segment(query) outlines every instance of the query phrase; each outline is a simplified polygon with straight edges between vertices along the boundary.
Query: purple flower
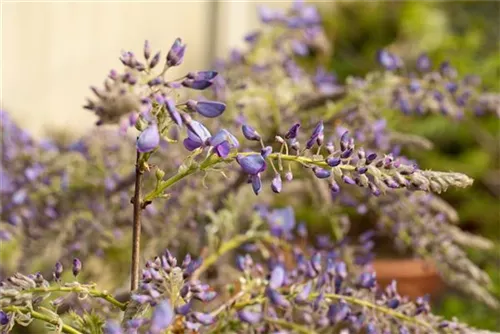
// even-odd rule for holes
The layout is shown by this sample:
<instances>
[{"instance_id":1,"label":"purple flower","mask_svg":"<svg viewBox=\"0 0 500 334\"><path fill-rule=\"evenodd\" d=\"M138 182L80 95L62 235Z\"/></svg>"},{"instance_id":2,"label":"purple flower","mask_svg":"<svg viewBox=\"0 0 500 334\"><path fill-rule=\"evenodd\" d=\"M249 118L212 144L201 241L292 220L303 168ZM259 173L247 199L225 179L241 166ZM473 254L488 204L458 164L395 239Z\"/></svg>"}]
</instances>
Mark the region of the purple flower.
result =
<instances>
[{"instance_id":1,"label":"purple flower","mask_svg":"<svg viewBox=\"0 0 500 334\"><path fill-rule=\"evenodd\" d=\"M289 129L285 135L285 139L293 139L297 138L299 127L300 129L300 123L296 123Z\"/></svg>"},{"instance_id":2,"label":"purple flower","mask_svg":"<svg viewBox=\"0 0 500 334\"><path fill-rule=\"evenodd\" d=\"M291 232L296 224L294 211L292 207L290 206L283 208L274 210L269 213L268 220L270 226L270 230L273 235L278 237Z\"/></svg>"},{"instance_id":3,"label":"purple flower","mask_svg":"<svg viewBox=\"0 0 500 334\"><path fill-rule=\"evenodd\" d=\"M268 157L272 152L272 148L271 146L267 146L261 149L261 155L264 159Z\"/></svg>"},{"instance_id":4,"label":"purple flower","mask_svg":"<svg viewBox=\"0 0 500 334\"><path fill-rule=\"evenodd\" d=\"M317 178L322 179L328 178L331 176L331 172L328 170L320 168L314 167L313 170L314 173Z\"/></svg>"},{"instance_id":5,"label":"purple flower","mask_svg":"<svg viewBox=\"0 0 500 334\"><path fill-rule=\"evenodd\" d=\"M182 305L175 308L175 313L177 314L184 315L184 316L188 314L191 309L191 301L188 302Z\"/></svg>"},{"instance_id":6,"label":"purple flower","mask_svg":"<svg viewBox=\"0 0 500 334\"><path fill-rule=\"evenodd\" d=\"M295 302L300 305L306 304L308 303L308 299L312 289L312 283L313 282L309 281L307 283L297 295L295 299Z\"/></svg>"},{"instance_id":7,"label":"purple flower","mask_svg":"<svg viewBox=\"0 0 500 334\"><path fill-rule=\"evenodd\" d=\"M208 71L204 71L192 72L189 73L185 76L189 79L196 80L211 80L218 76L218 72L209 70Z\"/></svg>"},{"instance_id":8,"label":"purple flower","mask_svg":"<svg viewBox=\"0 0 500 334\"><path fill-rule=\"evenodd\" d=\"M175 105L174 101L170 98L166 98L165 101L166 108L168 113L169 113L170 117L178 126L182 126L183 122L182 123L182 119Z\"/></svg>"},{"instance_id":9,"label":"purple flower","mask_svg":"<svg viewBox=\"0 0 500 334\"><path fill-rule=\"evenodd\" d=\"M61 263L59 262L58 261L55 265L54 272L54 278L57 280L59 280L61 276L63 271L63 267Z\"/></svg>"},{"instance_id":10,"label":"purple flower","mask_svg":"<svg viewBox=\"0 0 500 334\"><path fill-rule=\"evenodd\" d=\"M103 329L104 333L105 334L123 334L123 332L120 326L117 322L113 321L108 321L104 327Z\"/></svg>"},{"instance_id":11,"label":"purple flower","mask_svg":"<svg viewBox=\"0 0 500 334\"><path fill-rule=\"evenodd\" d=\"M316 141L318 145L322 145L322 144L324 137L324 128L323 121L320 121L316 126L309 140L307 141L306 146L307 149L311 149Z\"/></svg>"},{"instance_id":12,"label":"purple flower","mask_svg":"<svg viewBox=\"0 0 500 334\"><path fill-rule=\"evenodd\" d=\"M197 90L203 90L211 86L212 85L212 81L206 80L185 79L184 79L181 84L185 87Z\"/></svg>"},{"instance_id":13,"label":"purple flower","mask_svg":"<svg viewBox=\"0 0 500 334\"><path fill-rule=\"evenodd\" d=\"M181 64L183 60L186 47L186 45L182 44L182 40L178 37L174 42L171 48L168 53L167 58L167 65L170 67L177 66Z\"/></svg>"},{"instance_id":14,"label":"purple flower","mask_svg":"<svg viewBox=\"0 0 500 334\"><path fill-rule=\"evenodd\" d=\"M136 143L137 151L141 153L151 152L159 145L160 141L160 136L157 124L155 123L151 123L139 136Z\"/></svg>"},{"instance_id":15,"label":"purple flower","mask_svg":"<svg viewBox=\"0 0 500 334\"><path fill-rule=\"evenodd\" d=\"M280 193L282 189L282 180L280 174L276 174L271 183L271 187L272 191L276 193Z\"/></svg>"},{"instance_id":16,"label":"purple flower","mask_svg":"<svg viewBox=\"0 0 500 334\"><path fill-rule=\"evenodd\" d=\"M341 159L337 157L331 157L327 159L326 162L330 167L334 167L338 166L341 162Z\"/></svg>"},{"instance_id":17,"label":"purple flower","mask_svg":"<svg viewBox=\"0 0 500 334\"><path fill-rule=\"evenodd\" d=\"M215 321L215 317L207 313L195 312L193 313L192 314L193 318L199 323L207 326L213 324Z\"/></svg>"},{"instance_id":18,"label":"purple flower","mask_svg":"<svg viewBox=\"0 0 500 334\"><path fill-rule=\"evenodd\" d=\"M188 128L187 130L188 138L184 139L183 143L186 148L190 151L192 151L197 148L204 146L211 137L211 135L209 131L204 125L196 121L192 120L186 124Z\"/></svg>"},{"instance_id":19,"label":"purple flower","mask_svg":"<svg viewBox=\"0 0 500 334\"><path fill-rule=\"evenodd\" d=\"M214 147L217 154L222 158L226 158L232 148L239 148L239 143L235 136L233 136L227 129L222 129L215 135L209 139L209 144Z\"/></svg>"},{"instance_id":20,"label":"purple flower","mask_svg":"<svg viewBox=\"0 0 500 334\"><path fill-rule=\"evenodd\" d=\"M78 258L74 258L73 261L72 271L74 276L77 277L80 272L82 268L82 263Z\"/></svg>"},{"instance_id":21,"label":"purple flower","mask_svg":"<svg viewBox=\"0 0 500 334\"><path fill-rule=\"evenodd\" d=\"M152 333L156 333L158 334L162 332L168 328L174 319L174 311L170 305L169 301L165 300L158 304L155 308L152 316L151 325L150 329Z\"/></svg>"},{"instance_id":22,"label":"purple flower","mask_svg":"<svg viewBox=\"0 0 500 334\"><path fill-rule=\"evenodd\" d=\"M417 69L421 72L426 72L430 70L431 68L431 63L430 59L426 53L421 53L417 59L416 64Z\"/></svg>"},{"instance_id":23,"label":"purple flower","mask_svg":"<svg viewBox=\"0 0 500 334\"><path fill-rule=\"evenodd\" d=\"M187 100L186 105L190 110L195 111L207 118L214 118L219 116L226 110L226 105L223 103L215 101L203 101Z\"/></svg>"},{"instance_id":24,"label":"purple flower","mask_svg":"<svg viewBox=\"0 0 500 334\"><path fill-rule=\"evenodd\" d=\"M2 325L3 326L8 324L9 322L9 318L7 314L4 311L0 311L0 325Z\"/></svg>"},{"instance_id":25,"label":"purple flower","mask_svg":"<svg viewBox=\"0 0 500 334\"><path fill-rule=\"evenodd\" d=\"M269 287L267 288L266 289L266 295L269 299L272 304L279 307L287 309L290 305L290 302L282 295L277 291Z\"/></svg>"},{"instance_id":26,"label":"purple flower","mask_svg":"<svg viewBox=\"0 0 500 334\"><path fill-rule=\"evenodd\" d=\"M309 47L304 43L300 41L296 40L292 40L291 45L293 51L296 55L301 56L307 56L309 53Z\"/></svg>"},{"instance_id":27,"label":"purple flower","mask_svg":"<svg viewBox=\"0 0 500 334\"><path fill-rule=\"evenodd\" d=\"M260 141L261 139L261 137L257 131L252 127L248 125L244 124L242 126L242 132L246 139L256 141Z\"/></svg>"},{"instance_id":28,"label":"purple flower","mask_svg":"<svg viewBox=\"0 0 500 334\"><path fill-rule=\"evenodd\" d=\"M384 49L377 51L377 60L385 69L390 70L395 70L398 66L398 62L396 56Z\"/></svg>"},{"instance_id":29,"label":"purple flower","mask_svg":"<svg viewBox=\"0 0 500 334\"><path fill-rule=\"evenodd\" d=\"M252 175L256 175L262 172L266 169L267 165L264 158L259 154L253 154L249 155L239 155L235 158L240 165L243 171L247 174Z\"/></svg>"},{"instance_id":30,"label":"purple flower","mask_svg":"<svg viewBox=\"0 0 500 334\"><path fill-rule=\"evenodd\" d=\"M262 184L260 174L256 174L258 175L251 175L250 179L251 179L252 188L255 194L258 195L260 192L262 188Z\"/></svg>"},{"instance_id":31,"label":"purple flower","mask_svg":"<svg viewBox=\"0 0 500 334\"><path fill-rule=\"evenodd\" d=\"M348 305L342 300L340 302L336 304L330 305L328 312L328 317L333 325L334 324L335 324L346 319L349 315L351 311Z\"/></svg>"},{"instance_id":32,"label":"purple flower","mask_svg":"<svg viewBox=\"0 0 500 334\"><path fill-rule=\"evenodd\" d=\"M282 265L278 265L276 266L275 266L271 273L269 281L269 287L272 289L276 289L281 288L285 280L285 276L286 274L285 270Z\"/></svg>"},{"instance_id":33,"label":"purple flower","mask_svg":"<svg viewBox=\"0 0 500 334\"><path fill-rule=\"evenodd\" d=\"M241 321L244 322L251 324L256 324L260 322L262 318L262 312L254 312L249 310L249 308L244 308L238 312L238 316Z\"/></svg>"}]
</instances>

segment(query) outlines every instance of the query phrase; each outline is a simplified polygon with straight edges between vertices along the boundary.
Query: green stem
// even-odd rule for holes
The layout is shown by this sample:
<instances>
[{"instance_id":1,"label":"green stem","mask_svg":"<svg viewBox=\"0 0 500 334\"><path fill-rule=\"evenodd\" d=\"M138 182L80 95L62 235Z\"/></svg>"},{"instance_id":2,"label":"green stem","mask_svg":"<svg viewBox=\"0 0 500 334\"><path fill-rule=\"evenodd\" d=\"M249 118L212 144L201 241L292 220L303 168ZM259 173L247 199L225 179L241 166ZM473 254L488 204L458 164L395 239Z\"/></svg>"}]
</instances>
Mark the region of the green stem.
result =
<instances>
[{"instance_id":1,"label":"green stem","mask_svg":"<svg viewBox=\"0 0 500 334\"><path fill-rule=\"evenodd\" d=\"M144 199L145 202L154 200L156 198L162 195L165 190L185 177L199 171L205 170L221 162L230 162L234 161L237 155L246 155L259 154L254 152L238 152L230 155L226 158L220 158L213 155L203 162L199 167L193 166L179 172L170 178L162 182L159 187L145 196ZM279 153L272 153L266 158L269 159L276 160L280 159L286 161L294 161L303 164L311 164L325 168L330 168L324 160L316 160L306 157L290 155L286 155ZM339 168L352 171L356 167L348 165L340 165L335 168Z\"/></svg>"},{"instance_id":2,"label":"green stem","mask_svg":"<svg viewBox=\"0 0 500 334\"><path fill-rule=\"evenodd\" d=\"M431 332L435 332L435 328L430 324L426 322L416 318L407 316L400 312L360 299L350 296L341 295L337 294L325 294L325 297L328 298L338 300L343 300L353 305L356 305L368 308L384 314L389 315L402 321L416 325L427 329ZM260 303L263 303L267 298L261 296L244 301L235 304L233 309L239 310L244 308L244 307ZM313 300L318 296L318 293L313 293L310 295L310 299ZM294 297L290 295L289 298Z\"/></svg>"},{"instance_id":3,"label":"green stem","mask_svg":"<svg viewBox=\"0 0 500 334\"><path fill-rule=\"evenodd\" d=\"M420 326L434 331L433 326L426 322L413 317L406 316L402 313L364 300L349 296L340 295L336 294L325 294L325 297L328 298L338 300L343 300L347 302L352 304L369 308L374 310L391 316L400 320ZM311 294L312 298L316 298L318 294Z\"/></svg>"},{"instance_id":4,"label":"green stem","mask_svg":"<svg viewBox=\"0 0 500 334\"><path fill-rule=\"evenodd\" d=\"M219 258L226 253L239 247L243 244L252 241L257 240L261 240L267 242L271 244L281 244L287 248L289 246L283 243L282 241L270 235L269 232L247 232L246 234L238 235L227 241L223 243L219 249L214 253L204 259L202 265L198 269L192 276L192 280L198 279L202 273L206 271L209 267L216 263Z\"/></svg>"},{"instance_id":5,"label":"green stem","mask_svg":"<svg viewBox=\"0 0 500 334\"><path fill-rule=\"evenodd\" d=\"M67 287L55 286L53 287L45 287L35 288L23 290L23 293L39 293L62 292L87 293L91 296L96 298L100 298L105 300L122 310L126 310L126 304L121 302L117 300L112 296L106 292L93 289L87 289L83 287L78 286L74 287Z\"/></svg>"},{"instance_id":6,"label":"green stem","mask_svg":"<svg viewBox=\"0 0 500 334\"><path fill-rule=\"evenodd\" d=\"M29 314L34 318L51 324L57 326L61 326L62 332L70 334L84 334L70 326L63 324L61 320L59 319L52 318L46 315L30 309L26 307L8 306L3 308L3 311L8 312L19 312Z\"/></svg>"}]
</instances>

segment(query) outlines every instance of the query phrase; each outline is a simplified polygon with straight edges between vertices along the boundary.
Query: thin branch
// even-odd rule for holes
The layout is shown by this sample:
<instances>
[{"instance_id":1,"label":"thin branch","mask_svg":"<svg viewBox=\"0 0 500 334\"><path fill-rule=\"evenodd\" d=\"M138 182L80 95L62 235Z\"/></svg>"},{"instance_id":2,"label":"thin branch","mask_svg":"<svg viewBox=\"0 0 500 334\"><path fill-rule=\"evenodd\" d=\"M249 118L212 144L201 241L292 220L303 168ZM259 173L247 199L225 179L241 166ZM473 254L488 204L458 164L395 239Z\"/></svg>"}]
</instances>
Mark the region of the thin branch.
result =
<instances>
[{"instance_id":1,"label":"thin branch","mask_svg":"<svg viewBox=\"0 0 500 334\"><path fill-rule=\"evenodd\" d=\"M140 154L141 153L137 152L136 160L135 177L135 185L134 196L132 200L133 208L133 237L132 252L131 275L131 291L137 290L139 281L140 249L141 225L142 197L141 193L143 172L142 168L140 165Z\"/></svg>"},{"instance_id":2,"label":"thin branch","mask_svg":"<svg viewBox=\"0 0 500 334\"><path fill-rule=\"evenodd\" d=\"M70 334L84 334L70 326L63 324L61 319L52 318L46 315L30 309L27 307L8 306L3 308L3 311L8 312L20 312L26 314L30 314L32 318L40 320L51 324L55 326L59 326L62 332Z\"/></svg>"},{"instance_id":3,"label":"thin branch","mask_svg":"<svg viewBox=\"0 0 500 334\"><path fill-rule=\"evenodd\" d=\"M54 286L52 287L42 287L22 290L23 293L36 293L59 292L66 292L83 293L87 293L94 298L98 298L103 299L117 307L121 309L121 310L125 310L126 306L126 303L123 303L114 298L112 295L104 291L100 291L95 289L88 289L84 287L78 286L71 287L61 286Z\"/></svg>"}]
</instances>

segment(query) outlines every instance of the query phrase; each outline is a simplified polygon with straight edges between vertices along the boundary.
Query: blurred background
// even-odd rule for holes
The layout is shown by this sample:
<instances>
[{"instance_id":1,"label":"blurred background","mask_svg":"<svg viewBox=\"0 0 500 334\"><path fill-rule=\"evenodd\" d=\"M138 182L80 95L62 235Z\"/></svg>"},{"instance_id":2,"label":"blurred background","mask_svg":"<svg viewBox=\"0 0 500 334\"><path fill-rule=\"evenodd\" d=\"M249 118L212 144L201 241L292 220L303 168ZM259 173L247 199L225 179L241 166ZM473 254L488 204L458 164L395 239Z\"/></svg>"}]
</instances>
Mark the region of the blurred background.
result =
<instances>
[{"instance_id":1,"label":"blurred background","mask_svg":"<svg viewBox=\"0 0 500 334\"><path fill-rule=\"evenodd\" d=\"M208 68L217 57L225 57L230 48L242 46L242 36L258 26L256 6L287 7L292 1L270 2L182 1L157 3L98 2L2 3L2 97L2 109L8 111L16 121L36 135L40 135L49 127L66 127L82 133L95 123L94 116L81 108L90 83L99 83L110 69L116 65L121 50L141 50L145 38L149 39L154 48L167 49L176 37L182 37L188 45L185 63L178 71ZM404 59L426 51L436 63L449 59L461 74L476 74L482 77L484 89L500 92L500 1L343 1L339 2L319 2L332 51L318 60L344 80L348 75L364 75L376 66L374 55L379 48L388 47ZM435 143L435 149L429 152L409 152L425 168L460 171L474 178L476 183L467 191L450 191L443 196L459 211L461 228L493 239L500 244L500 214L499 197L500 172L499 121L492 118L480 118L461 123L438 116L414 118L409 122L400 115L387 115L392 125L400 131L423 135ZM474 326L500 330L496 313L448 289L437 302L435 311L448 317L455 316ZM500 297L499 250L494 254L470 254L477 263L494 263L486 268L496 283L496 294Z\"/></svg>"}]
</instances>

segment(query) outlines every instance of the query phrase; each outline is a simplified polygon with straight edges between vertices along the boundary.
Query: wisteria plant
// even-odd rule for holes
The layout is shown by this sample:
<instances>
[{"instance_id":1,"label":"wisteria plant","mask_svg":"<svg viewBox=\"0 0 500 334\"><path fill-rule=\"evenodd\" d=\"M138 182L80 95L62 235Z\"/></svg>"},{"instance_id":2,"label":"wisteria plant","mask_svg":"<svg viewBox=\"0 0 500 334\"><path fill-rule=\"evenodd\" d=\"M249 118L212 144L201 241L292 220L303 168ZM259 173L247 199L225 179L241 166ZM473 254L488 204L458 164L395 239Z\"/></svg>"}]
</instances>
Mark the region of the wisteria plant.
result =
<instances>
[{"instance_id":1,"label":"wisteria plant","mask_svg":"<svg viewBox=\"0 0 500 334\"><path fill-rule=\"evenodd\" d=\"M245 36L249 49L232 52L228 60L216 62L213 70L192 71L179 78L169 79L169 69L182 64L187 45L178 37L165 56L153 50L146 40L141 56L129 51L120 55L123 71L111 70L101 87L90 87L94 95L84 106L97 116L98 129L69 144L62 139L36 141L2 112L1 239L13 247L2 251L0 298L0 328L6 333L36 321L44 322L46 331L76 334L186 333L481 333L454 319L444 319L431 312L429 295L413 300L397 292L397 281L381 287L372 266L375 236L390 236L397 247L409 249L416 255L433 261L446 281L494 309L499 303L489 291L490 278L467 257L464 246L492 250L492 241L464 232L454 225L458 215L438 194L452 187L466 188L474 181L462 173L425 170L400 153L407 145L430 150L432 143L422 138L388 128L383 112L399 108L407 117L436 113L461 121L490 114L500 116L500 96L482 91L477 77L460 77L449 62L435 68L424 53L411 66L385 48L375 56L382 68L363 78L350 78L343 84L321 67L312 72L299 64L302 59L324 49L321 19L316 7L297 2L287 11L259 8L263 29ZM305 204L332 223L330 234L311 235L312 222L297 221L293 207ZM126 254L130 271L104 287L94 282L117 271L116 263L106 261L113 252ZM375 226L354 238L349 233L352 216L366 216ZM91 262L100 261L96 272L86 274ZM138 131L131 140L130 131Z\"/></svg>"}]
</instances>

